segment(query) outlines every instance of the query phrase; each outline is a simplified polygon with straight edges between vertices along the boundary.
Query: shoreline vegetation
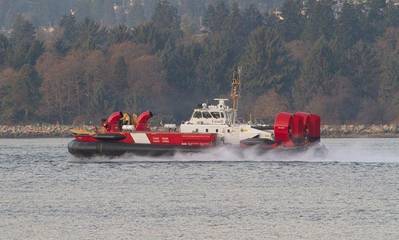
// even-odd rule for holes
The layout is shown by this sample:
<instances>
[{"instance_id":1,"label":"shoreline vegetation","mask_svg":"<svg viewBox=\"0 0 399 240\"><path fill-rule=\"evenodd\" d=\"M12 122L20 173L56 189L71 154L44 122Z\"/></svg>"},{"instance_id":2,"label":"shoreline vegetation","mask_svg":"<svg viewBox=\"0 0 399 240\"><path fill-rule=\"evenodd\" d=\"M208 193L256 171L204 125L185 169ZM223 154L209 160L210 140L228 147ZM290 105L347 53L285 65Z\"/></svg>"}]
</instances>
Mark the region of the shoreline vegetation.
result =
<instances>
[{"instance_id":1,"label":"shoreline vegetation","mask_svg":"<svg viewBox=\"0 0 399 240\"><path fill-rule=\"evenodd\" d=\"M397 122L399 117L399 5L391 1L375 0L371 1L289 0L165 0L127 1L66 0L62 1L40 0L40 4L33 4L32 0L0 1L0 124L51 123L81 123L100 118L115 110L138 113L150 109L164 119L183 119L193 106L216 97L227 98L231 92L231 79L234 67L240 66L242 79L240 107L244 116L252 115L253 119L274 119L274 112L296 110L318 113L322 119L334 124L353 123L364 124Z\"/></svg>"},{"instance_id":2,"label":"shoreline vegetation","mask_svg":"<svg viewBox=\"0 0 399 240\"><path fill-rule=\"evenodd\" d=\"M399 125L395 124L374 124L370 125L358 124L348 124L344 125L322 125L321 132L322 138L358 138L381 137L399 137ZM68 137L72 137L70 130L73 128L80 128L81 126L64 125L56 124L52 125L48 124L33 124L29 125L0 125L0 138L45 138ZM83 126L85 128L92 128L92 126Z\"/></svg>"}]
</instances>

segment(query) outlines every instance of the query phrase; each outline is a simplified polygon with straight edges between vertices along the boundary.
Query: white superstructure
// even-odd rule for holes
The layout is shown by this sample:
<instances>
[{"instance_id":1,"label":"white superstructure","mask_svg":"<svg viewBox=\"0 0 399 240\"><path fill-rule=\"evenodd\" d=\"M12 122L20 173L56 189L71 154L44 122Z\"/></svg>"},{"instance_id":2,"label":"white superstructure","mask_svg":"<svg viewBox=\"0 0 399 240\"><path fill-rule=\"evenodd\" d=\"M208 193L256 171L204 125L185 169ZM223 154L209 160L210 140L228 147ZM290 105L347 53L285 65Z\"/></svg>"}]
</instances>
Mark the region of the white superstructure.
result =
<instances>
[{"instance_id":1,"label":"white superstructure","mask_svg":"<svg viewBox=\"0 0 399 240\"><path fill-rule=\"evenodd\" d=\"M243 140L253 138L258 138L268 140L274 140L273 130L260 130L253 128L248 124L241 124L234 122L234 110L225 104L229 99L215 99L218 103L214 105L203 104L199 107L194 109L193 113L189 121L184 122L180 127L180 132L189 133L216 133L221 141L232 144L239 144Z\"/></svg>"}]
</instances>

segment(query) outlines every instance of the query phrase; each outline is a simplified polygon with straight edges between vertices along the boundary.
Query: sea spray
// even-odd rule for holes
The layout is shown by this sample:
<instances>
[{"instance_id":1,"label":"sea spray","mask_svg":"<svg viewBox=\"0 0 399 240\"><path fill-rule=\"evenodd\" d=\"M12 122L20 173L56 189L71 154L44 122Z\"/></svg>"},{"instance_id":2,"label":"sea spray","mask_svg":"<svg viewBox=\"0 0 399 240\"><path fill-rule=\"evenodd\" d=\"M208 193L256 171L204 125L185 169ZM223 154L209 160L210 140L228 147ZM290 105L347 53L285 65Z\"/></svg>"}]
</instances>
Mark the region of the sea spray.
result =
<instances>
[{"instance_id":1,"label":"sea spray","mask_svg":"<svg viewBox=\"0 0 399 240\"><path fill-rule=\"evenodd\" d=\"M305 151L279 151L273 150L262 154L255 148L239 149L229 146L218 147L202 153L178 153L173 156L163 156L159 157L139 156L128 154L118 157L104 157L100 156L89 158L80 158L70 157L70 162L85 163L118 163L157 162L161 163L180 162L210 162L303 162L322 162L355 163L359 162L374 163L384 162L391 163L399 163L399 139L324 139L321 144L310 148ZM325 147L323 154L319 155L320 147L324 145Z\"/></svg>"}]
</instances>

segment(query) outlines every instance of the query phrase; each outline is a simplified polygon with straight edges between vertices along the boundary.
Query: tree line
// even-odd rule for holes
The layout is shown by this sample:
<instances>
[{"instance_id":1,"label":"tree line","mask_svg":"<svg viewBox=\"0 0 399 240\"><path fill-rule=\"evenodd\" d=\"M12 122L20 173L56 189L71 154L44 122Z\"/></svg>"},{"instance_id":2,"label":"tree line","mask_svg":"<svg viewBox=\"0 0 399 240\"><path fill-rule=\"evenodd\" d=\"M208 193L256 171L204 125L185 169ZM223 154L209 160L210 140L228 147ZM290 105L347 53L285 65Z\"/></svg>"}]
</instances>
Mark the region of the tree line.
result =
<instances>
[{"instance_id":1,"label":"tree line","mask_svg":"<svg viewBox=\"0 0 399 240\"><path fill-rule=\"evenodd\" d=\"M15 16L21 14L31 21L36 26L44 26L55 25L59 22L59 18L66 14L75 13L77 17L81 20L87 17L95 21L108 26L113 26L123 24L130 27L138 25L151 19L158 0L64 0L0 0L0 29L3 28L7 29L13 25ZM215 1L213 0L169 0L177 9L187 27L194 28L198 28L200 21L200 17L205 13L207 5ZM243 8L253 4L263 11L279 6L281 0L223 0L225 3L230 4L235 1Z\"/></svg>"},{"instance_id":2,"label":"tree line","mask_svg":"<svg viewBox=\"0 0 399 240\"><path fill-rule=\"evenodd\" d=\"M397 121L399 114L399 51L399 7L392 2L373 0L362 3L354 2L337 2L326 0L286 0L277 11L263 11L254 5L243 6L237 3L213 2L207 5L201 14L201 28L187 28L177 5L165 0L156 1L151 18L133 27L126 25L106 25L87 18L80 18L75 14L66 14L52 31L44 31L22 16L15 18L10 35L0 35L0 122L5 123L45 121L65 123L95 121L113 111L139 112L150 109L164 120L181 120L188 117L192 108L202 101L210 101L215 97L228 97L232 73L235 66L242 66L242 87L240 109L242 116L271 121L277 112L301 110L319 113L327 123L376 123Z\"/></svg>"}]
</instances>

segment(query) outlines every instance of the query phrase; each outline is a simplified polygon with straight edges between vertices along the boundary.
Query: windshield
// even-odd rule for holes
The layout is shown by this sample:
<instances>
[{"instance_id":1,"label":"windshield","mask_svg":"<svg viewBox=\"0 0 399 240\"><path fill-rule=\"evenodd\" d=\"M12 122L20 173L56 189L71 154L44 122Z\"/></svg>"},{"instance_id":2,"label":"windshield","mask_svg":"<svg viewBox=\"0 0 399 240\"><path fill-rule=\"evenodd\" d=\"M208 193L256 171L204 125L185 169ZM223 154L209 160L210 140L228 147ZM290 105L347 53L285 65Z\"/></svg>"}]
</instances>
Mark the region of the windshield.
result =
<instances>
[{"instance_id":1,"label":"windshield","mask_svg":"<svg viewBox=\"0 0 399 240\"><path fill-rule=\"evenodd\" d=\"M211 112L211 116L212 114L213 118L218 119L220 118L220 113L218 112Z\"/></svg>"},{"instance_id":2,"label":"windshield","mask_svg":"<svg viewBox=\"0 0 399 240\"><path fill-rule=\"evenodd\" d=\"M196 111L195 113L194 111L193 118L202 118L202 113L200 111Z\"/></svg>"},{"instance_id":3,"label":"windshield","mask_svg":"<svg viewBox=\"0 0 399 240\"><path fill-rule=\"evenodd\" d=\"M203 112L203 117L206 118L212 118L212 115L208 112Z\"/></svg>"}]
</instances>

